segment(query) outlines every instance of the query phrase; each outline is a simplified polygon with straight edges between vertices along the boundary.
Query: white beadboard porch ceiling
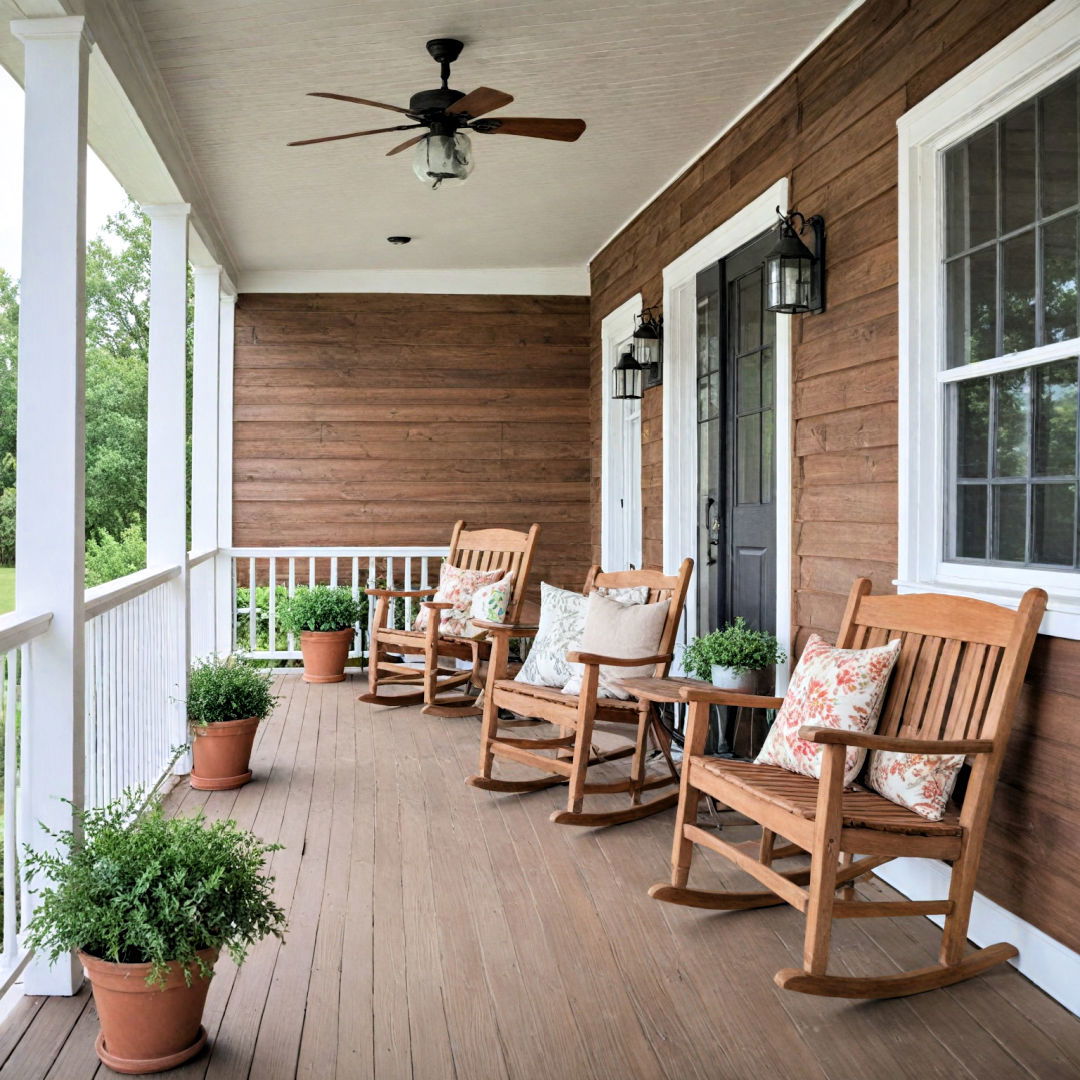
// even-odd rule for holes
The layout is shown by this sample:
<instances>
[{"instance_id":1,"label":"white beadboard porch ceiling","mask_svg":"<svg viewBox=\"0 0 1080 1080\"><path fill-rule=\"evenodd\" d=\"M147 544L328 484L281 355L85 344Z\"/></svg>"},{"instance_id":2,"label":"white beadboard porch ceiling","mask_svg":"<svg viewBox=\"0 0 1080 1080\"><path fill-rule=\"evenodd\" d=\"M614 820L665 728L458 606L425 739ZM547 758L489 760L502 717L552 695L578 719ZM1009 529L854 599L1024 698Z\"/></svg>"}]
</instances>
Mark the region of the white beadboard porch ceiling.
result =
<instances>
[{"instance_id":1,"label":"white beadboard porch ceiling","mask_svg":"<svg viewBox=\"0 0 1080 1080\"><path fill-rule=\"evenodd\" d=\"M231 255L240 271L310 271L582 267L599 247L792 63L849 4L848 0L611 0L528 2L435 2L428 0L139 0L133 5L182 127ZM388 126L399 118L384 110L304 96L309 90L333 91L405 106L413 92L438 86L438 68L423 48L427 38L457 36L467 44L452 73L451 86L466 92L483 84L515 95L507 116L583 117L589 128L576 144L503 136L474 136L475 172L463 186L431 191L414 179L409 151L389 159L384 153L411 134L399 132L292 149L289 140ZM415 237L408 247L391 247L385 238L398 233Z\"/></svg>"}]
</instances>

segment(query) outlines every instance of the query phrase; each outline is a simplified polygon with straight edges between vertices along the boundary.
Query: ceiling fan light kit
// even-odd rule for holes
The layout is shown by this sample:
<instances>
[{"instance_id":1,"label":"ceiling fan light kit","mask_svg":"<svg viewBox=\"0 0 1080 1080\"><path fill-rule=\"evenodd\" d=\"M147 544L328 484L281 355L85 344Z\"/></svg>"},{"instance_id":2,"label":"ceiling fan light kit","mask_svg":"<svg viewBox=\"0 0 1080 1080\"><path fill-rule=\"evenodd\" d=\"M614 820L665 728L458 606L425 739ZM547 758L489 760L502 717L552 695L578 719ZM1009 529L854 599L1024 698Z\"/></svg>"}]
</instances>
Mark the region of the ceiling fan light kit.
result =
<instances>
[{"instance_id":1,"label":"ceiling fan light kit","mask_svg":"<svg viewBox=\"0 0 1080 1080\"><path fill-rule=\"evenodd\" d=\"M585 122L579 119L486 117L492 112L513 102L512 95L486 87L480 87L467 94L449 88L450 65L458 58L465 44L452 38L438 38L427 41L427 51L440 66L442 87L412 94L408 108L331 92L314 92L310 95L370 106L399 113L411 119L414 123L290 142L290 146L328 142L393 131L428 129L389 150L388 157L413 147L413 169L417 178L434 189L448 180L464 181L472 171L474 163L469 131L485 135L506 134L568 142L576 141L585 130Z\"/></svg>"}]
</instances>

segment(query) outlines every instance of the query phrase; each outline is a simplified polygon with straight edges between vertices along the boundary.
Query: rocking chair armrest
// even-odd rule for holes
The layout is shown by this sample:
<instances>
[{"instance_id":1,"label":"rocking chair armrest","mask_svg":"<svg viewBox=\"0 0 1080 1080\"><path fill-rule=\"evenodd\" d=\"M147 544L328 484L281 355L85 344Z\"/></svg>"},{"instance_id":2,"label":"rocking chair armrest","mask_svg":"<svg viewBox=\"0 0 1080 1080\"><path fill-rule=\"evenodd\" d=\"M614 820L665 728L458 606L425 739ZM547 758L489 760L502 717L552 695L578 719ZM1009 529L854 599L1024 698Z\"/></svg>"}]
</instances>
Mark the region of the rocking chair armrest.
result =
<instances>
[{"instance_id":1,"label":"rocking chair armrest","mask_svg":"<svg viewBox=\"0 0 1080 1080\"><path fill-rule=\"evenodd\" d=\"M421 608L431 611L440 611L452 609L454 605L449 602L425 601L420 604Z\"/></svg>"},{"instance_id":2,"label":"rocking chair armrest","mask_svg":"<svg viewBox=\"0 0 1080 1080\"><path fill-rule=\"evenodd\" d=\"M490 635L508 635L514 637L534 637L538 631L538 626L534 624L523 624L503 623L477 619L472 619L471 623L475 628L484 630Z\"/></svg>"},{"instance_id":3,"label":"rocking chair armrest","mask_svg":"<svg viewBox=\"0 0 1080 1080\"><path fill-rule=\"evenodd\" d=\"M946 740L894 737L816 726L801 726L797 737L816 744L851 746L873 750L936 755L954 754L965 755L991 752L994 747L993 741L984 739Z\"/></svg>"},{"instance_id":4,"label":"rocking chair armrest","mask_svg":"<svg viewBox=\"0 0 1080 1080\"><path fill-rule=\"evenodd\" d=\"M683 687L680 692L680 697L686 702L701 701L711 704L738 707L758 708L776 710L783 706L784 698L720 689L704 683L701 687Z\"/></svg>"},{"instance_id":5,"label":"rocking chair armrest","mask_svg":"<svg viewBox=\"0 0 1080 1080\"><path fill-rule=\"evenodd\" d=\"M569 663L578 663L591 666L635 667L653 664L667 663L673 659L673 655L669 653L637 658L622 658L575 651L566 653L566 658Z\"/></svg>"},{"instance_id":6,"label":"rocking chair armrest","mask_svg":"<svg viewBox=\"0 0 1080 1080\"><path fill-rule=\"evenodd\" d=\"M435 588L416 590L396 590L387 588L369 587L365 587L364 591L367 595L379 598L385 597L402 598L415 598L432 595L436 590Z\"/></svg>"}]
</instances>

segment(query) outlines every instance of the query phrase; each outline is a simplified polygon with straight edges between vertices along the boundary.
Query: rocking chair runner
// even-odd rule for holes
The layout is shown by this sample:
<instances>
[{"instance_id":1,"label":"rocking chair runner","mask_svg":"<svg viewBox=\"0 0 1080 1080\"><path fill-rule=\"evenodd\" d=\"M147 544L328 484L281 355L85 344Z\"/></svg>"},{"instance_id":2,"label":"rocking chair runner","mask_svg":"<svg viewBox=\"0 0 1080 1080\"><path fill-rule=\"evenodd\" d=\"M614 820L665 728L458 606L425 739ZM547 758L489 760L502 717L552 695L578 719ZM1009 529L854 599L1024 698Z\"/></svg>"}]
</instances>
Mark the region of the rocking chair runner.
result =
<instances>
[{"instance_id":1,"label":"rocking chair runner","mask_svg":"<svg viewBox=\"0 0 1080 1080\"><path fill-rule=\"evenodd\" d=\"M642 803L643 792L679 783L678 774L672 761L668 741L649 702L598 697L599 666L632 667L654 664L656 678L667 675L694 561L686 558L675 576L647 570L603 573L597 565L590 568L583 591L586 595L598 587L621 588L648 587L647 603L670 602L656 655L626 659L576 652L566 654L570 662L583 664L582 689L575 697L557 689L506 679L506 661L510 637L535 636L537 627L484 624L494 642L485 691L479 774L466 778L471 786L497 792L527 792L569 782L567 809L551 814L553 823L586 826L601 826L636 820L676 805L677 791ZM559 727L559 736L552 738L516 738L498 734L499 708L547 721ZM635 726L635 742L603 753L594 753L592 738L597 725ZM629 778L605 782L587 782L588 767L633 754ZM523 763L550 775L531 780L504 780L491 776L495 756ZM584 795L628 793L632 804L622 811L582 813ZM649 777L646 772L649 731L653 733L666 759L667 773Z\"/></svg>"},{"instance_id":2,"label":"rocking chair runner","mask_svg":"<svg viewBox=\"0 0 1080 1080\"><path fill-rule=\"evenodd\" d=\"M446 691L469 684L482 689L483 666L491 654L492 641L442 633L440 626L441 613L452 605L428 600L419 605L429 613L424 629L397 629L386 625L392 602L398 598L424 598L435 594L436 586L424 589L410 590L370 588L366 591L377 600L373 622L368 670L369 691L358 700L385 705L402 706L424 703L423 713L441 716L481 716L476 699L468 694L446 695ZM534 523L527 533L503 529L465 530L465 522L459 521L454 525L447 562L454 567L472 570L500 570L514 573L513 591L506 617L511 623L518 620L526 595L533 554L540 527ZM423 670L414 665L383 659L387 654L424 656ZM472 661L470 669L440 666L440 657ZM398 694L383 692L382 686L420 686L418 690Z\"/></svg>"},{"instance_id":3,"label":"rocking chair runner","mask_svg":"<svg viewBox=\"0 0 1080 1080\"><path fill-rule=\"evenodd\" d=\"M691 706L672 858L672 883L654 885L649 894L658 900L716 910L744 909L789 903L807 915L802 969L783 969L774 976L779 987L811 994L855 998L900 997L959 982L1017 955L1016 947L1003 942L963 955L975 881L991 804L1020 689L1047 598L1041 589L1028 590L1015 613L984 601L940 595L870 596L870 581L859 578L852 589L838 639L839 648L870 648L900 637L903 643L882 708L877 735L806 725L798 735L823 747L821 781L769 765L702 757L711 704L735 704L725 692L707 688L682 691ZM916 754L968 755L971 771L961 809L950 807L942 821L932 822L868 790L843 790L845 748L849 746ZM832 918L944 914L945 922L938 963L918 970L875 977L852 977L827 974ZM943 859L953 865L949 897L941 900L864 901L855 899L855 880L896 857ZM719 853L764 884L768 891L712 892L686 888L695 843ZM762 825L761 843L732 844L695 824L702 793ZM774 861L810 854L810 867L783 871L773 868ZM739 697L738 703L777 709L783 699Z\"/></svg>"}]
</instances>

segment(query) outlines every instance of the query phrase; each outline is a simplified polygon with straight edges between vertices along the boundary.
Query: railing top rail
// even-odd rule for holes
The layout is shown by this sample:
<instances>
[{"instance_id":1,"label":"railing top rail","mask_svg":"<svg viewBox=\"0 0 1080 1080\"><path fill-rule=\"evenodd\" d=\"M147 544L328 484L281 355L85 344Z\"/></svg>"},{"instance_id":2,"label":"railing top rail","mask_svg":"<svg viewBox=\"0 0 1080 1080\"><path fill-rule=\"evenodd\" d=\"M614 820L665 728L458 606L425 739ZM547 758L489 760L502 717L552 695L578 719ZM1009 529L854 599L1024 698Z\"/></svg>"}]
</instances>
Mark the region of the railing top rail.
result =
<instances>
[{"instance_id":1,"label":"railing top rail","mask_svg":"<svg viewBox=\"0 0 1080 1080\"><path fill-rule=\"evenodd\" d=\"M435 557L446 556L449 552L448 545L426 547L384 547L380 546L358 547L235 547L219 549L224 553L236 558L311 558L372 558Z\"/></svg>"},{"instance_id":2,"label":"railing top rail","mask_svg":"<svg viewBox=\"0 0 1080 1080\"><path fill-rule=\"evenodd\" d=\"M179 576L182 572L180 565L162 568L148 568L86 590L85 599L85 619L88 621Z\"/></svg>"},{"instance_id":3,"label":"railing top rail","mask_svg":"<svg viewBox=\"0 0 1080 1080\"><path fill-rule=\"evenodd\" d=\"M219 550L216 546L195 551L188 551L187 564L189 569L193 568L211 559L218 554Z\"/></svg>"},{"instance_id":4,"label":"railing top rail","mask_svg":"<svg viewBox=\"0 0 1080 1080\"><path fill-rule=\"evenodd\" d=\"M23 645L44 633L51 623L53 616L51 612L28 615L17 610L0 616L0 653Z\"/></svg>"}]
</instances>

